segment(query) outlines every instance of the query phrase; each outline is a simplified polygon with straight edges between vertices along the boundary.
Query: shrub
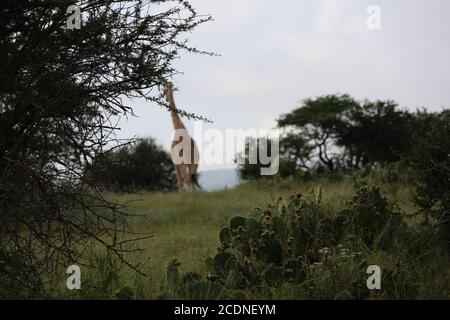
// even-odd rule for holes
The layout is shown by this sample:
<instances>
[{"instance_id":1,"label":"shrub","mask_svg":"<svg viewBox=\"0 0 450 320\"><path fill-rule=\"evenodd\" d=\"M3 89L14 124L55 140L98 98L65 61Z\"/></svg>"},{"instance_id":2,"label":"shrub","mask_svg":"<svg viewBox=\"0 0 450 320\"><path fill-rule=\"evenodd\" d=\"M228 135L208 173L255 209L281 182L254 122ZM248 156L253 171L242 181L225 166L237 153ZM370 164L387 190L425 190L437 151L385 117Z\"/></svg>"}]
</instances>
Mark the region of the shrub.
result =
<instances>
[{"instance_id":1,"label":"shrub","mask_svg":"<svg viewBox=\"0 0 450 320\"><path fill-rule=\"evenodd\" d=\"M225 296L225 288L221 285L208 280L197 273L189 272L181 276L179 270L180 264L176 259L172 259L167 266L167 279L168 287L166 292L162 294L159 298L168 299L180 298L184 299L209 300L214 300L223 299Z\"/></svg>"},{"instance_id":2,"label":"shrub","mask_svg":"<svg viewBox=\"0 0 450 320\"><path fill-rule=\"evenodd\" d=\"M415 195L415 202L421 209L425 217L425 221L433 220L438 223L450 225L450 111L445 111L438 115L430 115L423 121L424 123L415 138L415 147L409 155L408 160L413 170L414 175L417 181L417 189Z\"/></svg>"},{"instance_id":3,"label":"shrub","mask_svg":"<svg viewBox=\"0 0 450 320\"><path fill-rule=\"evenodd\" d=\"M90 169L90 177L96 183L108 188L127 191L135 189L162 190L165 191L174 189L176 186L175 171L169 153L163 150L161 146L157 145L153 139L143 139L132 148L126 146L105 155L106 159L98 158Z\"/></svg>"},{"instance_id":4,"label":"shrub","mask_svg":"<svg viewBox=\"0 0 450 320\"><path fill-rule=\"evenodd\" d=\"M378 247L382 249L387 249L392 246L393 242L401 231L405 229L401 214L395 211L393 205L388 202L387 198L383 197L378 187L372 186L373 187L365 186L358 190L356 194L348 204L346 209L342 210L339 214L337 219L342 220L344 223L348 233L356 236L363 241L365 245Z\"/></svg>"},{"instance_id":5,"label":"shrub","mask_svg":"<svg viewBox=\"0 0 450 320\"><path fill-rule=\"evenodd\" d=\"M261 156L268 157L272 157L273 153L272 147L273 141L266 138L256 138L248 137L245 142L245 151L237 154L235 160L238 164L238 174L240 179L245 181L248 180L252 180L265 177L270 179L274 176L265 176L261 175L261 169L270 167L270 164L265 163L261 157ZM280 167L279 173L287 174L288 175L293 164L283 159L280 163Z\"/></svg>"},{"instance_id":6,"label":"shrub","mask_svg":"<svg viewBox=\"0 0 450 320\"><path fill-rule=\"evenodd\" d=\"M0 243L0 283L2 284L0 287L0 299L31 299L44 298L46 297L43 286L35 274L28 272L33 269L26 256L18 254L13 255L3 248L3 243Z\"/></svg>"}]
</instances>

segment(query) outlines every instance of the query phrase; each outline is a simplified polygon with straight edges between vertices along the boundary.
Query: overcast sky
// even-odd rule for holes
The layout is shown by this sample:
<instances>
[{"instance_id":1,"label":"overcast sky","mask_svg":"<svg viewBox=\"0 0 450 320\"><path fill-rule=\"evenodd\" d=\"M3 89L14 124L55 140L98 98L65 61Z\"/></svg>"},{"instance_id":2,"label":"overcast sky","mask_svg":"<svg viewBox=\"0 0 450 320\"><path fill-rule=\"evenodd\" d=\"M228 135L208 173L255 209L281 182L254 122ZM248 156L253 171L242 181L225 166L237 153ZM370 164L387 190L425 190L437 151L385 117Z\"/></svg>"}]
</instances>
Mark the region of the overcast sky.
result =
<instances>
[{"instance_id":1,"label":"overcast sky","mask_svg":"<svg viewBox=\"0 0 450 320\"><path fill-rule=\"evenodd\" d=\"M190 0L200 14L211 14L214 20L197 28L189 37L193 46L218 53L220 57L183 54L176 63L177 69L184 73L172 79L179 91L174 93L177 106L211 119L215 122L204 127L222 129L273 128L277 117L292 110L305 98L334 93L347 93L358 99L391 99L397 101L400 106L414 110L423 106L430 110L439 110L450 105L450 0L293 0L273 1L259 0ZM156 105L137 100L133 102L136 116L120 122L121 131L119 136L124 138L152 136L168 150L173 129L169 113ZM371 30L367 28L367 7L377 5L381 10L381 30ZM192 128L192 121L185 120L188 127ZM199 166L202 170L211 169L206 166Z\"/></svg>"}]
</instances>

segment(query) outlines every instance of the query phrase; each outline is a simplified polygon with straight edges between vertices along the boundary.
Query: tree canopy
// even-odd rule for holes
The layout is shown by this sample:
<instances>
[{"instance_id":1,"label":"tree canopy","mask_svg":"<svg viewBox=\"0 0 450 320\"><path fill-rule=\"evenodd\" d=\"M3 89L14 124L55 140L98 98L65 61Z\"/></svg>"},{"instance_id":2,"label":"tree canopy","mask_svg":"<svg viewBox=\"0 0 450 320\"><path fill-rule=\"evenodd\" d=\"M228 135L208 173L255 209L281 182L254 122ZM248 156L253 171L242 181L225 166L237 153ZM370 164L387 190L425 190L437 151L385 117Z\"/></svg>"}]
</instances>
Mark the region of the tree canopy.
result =
<instances>
[{"instance_id":1,"label":"tree canopy","mask_svg":"<svg viewBox=\"0 0 450 320\"><path fill-rule=\"evenodd\" d=\"M130 231L126 223L127 213L120 207L105 200L100 190L87 179L86 166L111 147L121 143L113 134L117 127L112 117L133 113L127 102L138 97L164 105L162 89L177 71L171 66L180 51L200 52L188 45L184 36L210 17L199 17L188 1L171 1L69 0L65 1L43 0L2 0L0 4L0 149L0 252L1 288L20 296L42 291L42 273L54 271L69 262L90 263L82 259L92 239L137 271L138 267L123 258L133 241L121 242L119 235ZM69 5L77 5L82 13L80 29L68 29L66 24L71 14L66 12ZM20 266L21 274L15 266Z\"/></svg>"},{"instance_id":2,"label":"tree canopy","mask_svg":"<svg viewBox=\"0 0 450 320\"><path fill-rule=\"evenodd\" d=\"M348 95L328 95L312 99L306 99L302 105L291 112L281 116L278 120L278 125L282 128L294 128L295 130L286 134L281 143L287 153L302 154L301 162L305 163L305 155L316 156L321 164L325 166L331 171L335 170L338 164L348 168L357 168L370 163L386 163L398 161L402 154L409 148L409 139L412 129L412 115L406 111L400 110L394 101L367 101L359 102Z\"/></svg>"},{"instance_id":3,"label":"tree canopy","mask_svg":"<svg viewBox=\"0 0 450 320\"><path fill-rule=\"evenodd\" d=\"M91 178L94 184L114 190L127 191L139 190L140 189L165 191L174 190L176 187L176 179L174 167L169 153L164 150L161 146L157 145L153 139L142 139L134 146L124 146L105 154L94 162L92 168L90 168Z\"/></svg>"}]
</instances>

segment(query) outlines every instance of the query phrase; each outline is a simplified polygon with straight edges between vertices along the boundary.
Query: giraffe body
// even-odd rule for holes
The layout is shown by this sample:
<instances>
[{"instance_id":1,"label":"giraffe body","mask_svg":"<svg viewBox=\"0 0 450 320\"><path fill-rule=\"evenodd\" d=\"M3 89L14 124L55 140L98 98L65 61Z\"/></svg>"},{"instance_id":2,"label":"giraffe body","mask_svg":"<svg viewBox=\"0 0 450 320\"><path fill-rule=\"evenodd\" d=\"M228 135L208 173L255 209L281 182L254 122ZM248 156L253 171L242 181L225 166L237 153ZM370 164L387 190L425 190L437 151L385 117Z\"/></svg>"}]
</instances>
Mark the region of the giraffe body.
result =
<instances>
[{"instance_id":1,"label":"giraffe body","mask_svg":"<svg viewBox=\"0 0 450 320\"><path fill-rule=\"evenodd\" d=\"M166 94L167 101L169 105L173 124L175 131L174 137L171 144L171 153L176 172L178 189L180 191L194 192L197 186L199 187L197 180L197 174L199 154L196 144L192 137L188 134L187 130L176 111L173 95L173 89L171 84L169 84ZM173 160L177 158L177 162Z\"/></svg>"}]
</instances>

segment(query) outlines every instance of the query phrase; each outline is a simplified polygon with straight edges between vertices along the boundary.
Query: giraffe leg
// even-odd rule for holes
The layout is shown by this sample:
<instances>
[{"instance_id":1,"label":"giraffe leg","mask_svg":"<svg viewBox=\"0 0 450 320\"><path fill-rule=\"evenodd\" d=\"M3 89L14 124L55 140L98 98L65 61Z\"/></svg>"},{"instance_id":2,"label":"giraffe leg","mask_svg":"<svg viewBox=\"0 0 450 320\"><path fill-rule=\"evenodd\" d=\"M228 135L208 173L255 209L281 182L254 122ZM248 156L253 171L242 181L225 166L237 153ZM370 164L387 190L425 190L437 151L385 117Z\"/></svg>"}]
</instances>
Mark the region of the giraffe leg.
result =
<instances>
[{"instance_id":1,"label":"giraffe leg","mask_svg":"<svg viewBox=\"0 0 450 320\"><path fill-rule=\"evenodd\" d=\"M190 192L194 191L193 181L192 180L192 176L190 171L188 167L186 167L186 170L185 183L187 191Z\"/></svg>"},{"instance_id":2,"label":"giraffe leg","mask_svg":"<svg viewBox=\"0 0 450 320\"><path fill-rule=\"evenodd\" d=\"M181 167L181 174L182 180L181 178L182 184L182 191L189 192L190 192L190 178L189 169L188 165L182 164Z\"/></svg>"},{"instance_id":3,"label":"giraffe leg","mask_svg":"<svg viewBox=\"0 0 450 320\"><path fill-rule=\"evenodd\" d=\"M178 191L183 191L183 179L180 165L176 165L175 167L176 171L177 183Z\"/></svg>"},{"instance_id":4,"label":"giraffe leg","mask_svg":"<svg viewBox=\"0 0 450 320\"><path fill-rule=\"evenodd\" d=\"M199 186L197 178L198 180L197 174L198 164L194 163L190 165L190 173L192 188L194 190L197 188L195 187L199 187L199 189L201 189L200 184Z\"/></svg>"}]
</instances>

